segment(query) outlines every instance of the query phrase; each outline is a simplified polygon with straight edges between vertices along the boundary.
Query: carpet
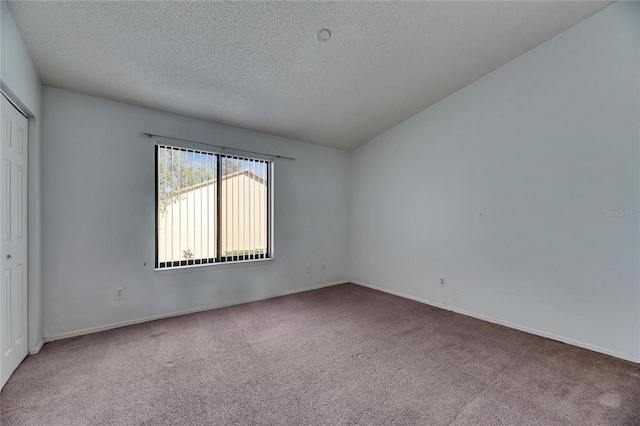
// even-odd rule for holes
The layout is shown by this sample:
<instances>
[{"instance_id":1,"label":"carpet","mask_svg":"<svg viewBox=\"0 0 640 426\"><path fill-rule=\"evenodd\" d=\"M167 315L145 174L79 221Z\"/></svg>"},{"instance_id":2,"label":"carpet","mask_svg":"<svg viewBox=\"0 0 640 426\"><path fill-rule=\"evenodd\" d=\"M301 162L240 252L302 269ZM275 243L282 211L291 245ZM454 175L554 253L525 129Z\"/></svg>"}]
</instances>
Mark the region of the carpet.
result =
<instances>
[{"instance_id":1,"label":"carpet","mask_svg":"<svg viewBox=\"0 0 640 426\"><path fill-rule=\"evenodd\" d=\"M140 324L46 344L38 355L26 357L0 394L1 425L466 425L640 425L640 365L457 314L353 284L346 284L277 298Z\"/></svg>"}]
</instances>

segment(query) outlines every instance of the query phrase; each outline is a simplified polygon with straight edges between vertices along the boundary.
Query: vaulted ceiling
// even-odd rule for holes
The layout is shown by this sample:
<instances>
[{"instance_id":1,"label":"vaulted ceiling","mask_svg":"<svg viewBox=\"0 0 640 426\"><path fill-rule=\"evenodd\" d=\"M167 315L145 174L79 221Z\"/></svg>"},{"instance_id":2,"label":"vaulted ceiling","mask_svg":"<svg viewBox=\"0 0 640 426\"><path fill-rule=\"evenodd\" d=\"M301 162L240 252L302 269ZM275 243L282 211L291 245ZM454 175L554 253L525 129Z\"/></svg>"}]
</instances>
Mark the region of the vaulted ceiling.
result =
<instances>
[{"instance_id":1,"label":"vaulted ceiling","mask_svg":"<svg viewBox=\"0 0 640 426\"><path fill-rule=\"evenodd\" d=\"M224 123L342 149L352 149L396 125L607 6L610 2L173 2L148 1L32 2L10 1L9 7L42 80L46 85ZM327 41L318 41L317 32L325 27L332 35Z\"/></svg>"}]
</instances>

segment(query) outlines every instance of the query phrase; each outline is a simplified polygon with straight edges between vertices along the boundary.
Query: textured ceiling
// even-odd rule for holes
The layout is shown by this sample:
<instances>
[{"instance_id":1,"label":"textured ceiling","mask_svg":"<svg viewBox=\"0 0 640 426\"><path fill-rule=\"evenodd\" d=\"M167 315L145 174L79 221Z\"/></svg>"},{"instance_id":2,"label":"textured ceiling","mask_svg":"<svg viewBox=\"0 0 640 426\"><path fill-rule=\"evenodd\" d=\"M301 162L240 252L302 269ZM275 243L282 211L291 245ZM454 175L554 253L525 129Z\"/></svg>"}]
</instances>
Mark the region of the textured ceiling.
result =
<instances>
[{"instance_id":1,"label":"textured ceiling","mask_svg":"<svg viewBox=\"0 0 640 426\"><path fill-rule=\"evenodd\" d=\"M234 125L328 146L351 149L383 132L607 6L609 2L185 2L92 2L9 2L10 9L43 81L47 85ZM324 44L315 39L319 28L328 28L333 36Z\"/></svg>"}]
</instances>

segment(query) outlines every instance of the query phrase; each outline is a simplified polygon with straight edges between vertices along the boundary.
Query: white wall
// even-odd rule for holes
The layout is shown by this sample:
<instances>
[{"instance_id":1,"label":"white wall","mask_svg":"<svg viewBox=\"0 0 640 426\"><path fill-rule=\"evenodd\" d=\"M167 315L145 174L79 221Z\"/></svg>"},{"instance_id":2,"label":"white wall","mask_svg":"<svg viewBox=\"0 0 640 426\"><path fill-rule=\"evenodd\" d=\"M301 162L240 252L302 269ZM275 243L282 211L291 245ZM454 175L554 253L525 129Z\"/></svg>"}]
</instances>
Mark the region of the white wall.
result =
<instances>
[{"instance_id":1,"label":"white wall","mask_svg":"<svg viewBox=\"0 0 640 426\"><path fill-rule=\"evenodd\" d=\"M91 329L189 310L244 301L346 280L348 276L348 152L309 144L205 121L45 87L43 96L44 130L44 302L45 335L49 338L70 335ZM141 131L295 157L295 161L275 160L275 261L265 264L162 275L154 273L154 145ZM126 286L126 300L114 301L115 286ZM322 273L320 264L326 262L327 270ZM304 271L310 262L311 274Z\"/></svg>"},{"instance_id":2,"label":"white wall","mask_svg":"<svg viewBox=\"0 0 640 426\"><path fill-rule=\"evenodd\" d=\"M28 240L29 248L28 285L29 299L28 303L29 319L29 346L32 351L39 350L43 335L42 304L42 158L42 132L41 107L42 87L36 70L8 8L6 2L2 0L0 6L0 85L3 92L29 116L28 191Z\"/></svg>"},{"instance_id":3,"label":"white wall","mask_svg":"<svg viewBox=\"0 0 640 426\"><path fill-rule=\"evenodd\" d=\"M606 211L640 210L639 144L640 140L639 3L617 3L529 52L355 150L352 157L350 223L350 276L356 281L513 326L640 362L640 327L639 220L638 216L608 217ZM446 289L439 286L439 275L446 274Z\"/></svg>"}]
</instances>

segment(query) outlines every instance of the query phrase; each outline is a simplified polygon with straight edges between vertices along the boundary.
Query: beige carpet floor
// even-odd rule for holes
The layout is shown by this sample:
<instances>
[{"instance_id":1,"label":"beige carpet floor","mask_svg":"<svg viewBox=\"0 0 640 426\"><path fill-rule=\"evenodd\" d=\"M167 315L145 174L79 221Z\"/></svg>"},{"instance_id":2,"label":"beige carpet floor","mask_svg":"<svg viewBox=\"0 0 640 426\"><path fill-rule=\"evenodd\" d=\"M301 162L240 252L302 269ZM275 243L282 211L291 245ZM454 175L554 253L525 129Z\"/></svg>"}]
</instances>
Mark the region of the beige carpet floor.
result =
<instances>
[{"instance_id":1,"label":"beige carpet floor","mask_svg":"<svg viewBox=\"0 0 640 426\"><path fill-rule=\"evenodd\" d=\"M640 365L610 357L351 284L347 284L278 298L137 325L46 344L38 355L27 357L0 394L1 425L444 425L640 425Z\"/></svg>"}]
</instances>

